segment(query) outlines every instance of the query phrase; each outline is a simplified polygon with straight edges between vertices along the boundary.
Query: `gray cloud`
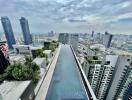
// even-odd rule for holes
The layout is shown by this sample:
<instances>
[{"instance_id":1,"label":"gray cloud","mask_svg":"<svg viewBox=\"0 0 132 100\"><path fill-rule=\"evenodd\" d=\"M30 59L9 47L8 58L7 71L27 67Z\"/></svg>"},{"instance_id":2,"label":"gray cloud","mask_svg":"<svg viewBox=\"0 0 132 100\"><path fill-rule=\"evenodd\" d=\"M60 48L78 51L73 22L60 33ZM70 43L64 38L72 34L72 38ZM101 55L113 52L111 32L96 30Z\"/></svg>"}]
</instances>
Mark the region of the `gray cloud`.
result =
<instances>
[{"instance_id":1,"label":"gray cloud","mask_svg":"<svg viewBox=\"0 0 132 100\"><path fill-rule=\"evenodd\" d=\"M45 32L49 31L53 29L56 31L70 31L75 32L80 31L85 32L93 30L98 31L110 30L111 31L112 26L120 27L124 28L120 31L119 28L115 29L117 28L112 29L112 32L120 33L124 29L125 33L129 33L131 32L129 28L130 22L128 25L126 24L126 20L122 22L122 23L125 23L125 27L122 26L124 26L121 22L119 19L127 18L130 17L131 19L132 11L132 1L130 0L5 0L0 0L0 16L8 16L10 19L12 23L14 30L19 32L20 30L19 21L18 19L22 16L26 17L29 21L31 31L36 32ZM0 27L0 32L2 29L0 25ZM76 28L80 27L80 30ZM126 25L129 27L127 28L126 29ZM72 27L68 29L69 26Z\"/></svg>"},{"instance_id":2,"label":"gray cloud","mask_svg":"<svg viewBox=\"0 0 132 100\"><path fill-rule=\"evenodd\" d=\"M67 21L72 22L86 22L86 20L82 20L74 19L70 19Z\"/></svg>"}]
</instances>

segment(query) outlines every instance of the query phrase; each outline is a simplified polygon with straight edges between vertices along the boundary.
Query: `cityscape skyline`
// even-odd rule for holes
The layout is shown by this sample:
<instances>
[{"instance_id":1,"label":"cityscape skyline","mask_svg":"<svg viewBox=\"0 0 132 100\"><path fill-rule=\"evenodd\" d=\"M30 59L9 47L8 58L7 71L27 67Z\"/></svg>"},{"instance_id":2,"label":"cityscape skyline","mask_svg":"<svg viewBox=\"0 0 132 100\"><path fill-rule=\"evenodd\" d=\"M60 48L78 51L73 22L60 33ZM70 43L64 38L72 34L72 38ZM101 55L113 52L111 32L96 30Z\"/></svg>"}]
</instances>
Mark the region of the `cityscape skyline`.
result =
<instances>
[{"instance_id":1,"label":"cityscape skyline","mask_svg":"<svg viewBox=\"0 0 132 100\"><path fill-rule=\"evenodd\" d=\"M21 28L19 24L19 19L22 15L23 16L27 18L30 24L30 27L31 33L44 33L53 30L56 32L69 32L74 33L79 32L77 33L87 32L91 32L92 30L103 33L106 31L108 31L113 34L131 34L132 18L132 9L132 1L130 0L114 0L108 1L110 0L105 0L103 3L102 0L74 0L63 1L65 0L49 0L51 1L45 0L18 0L20 1L15 0L4 2L6 1L2 0L0 2L1 9L0 10L1 16L8 16L11 21L14 32L21 32ZM3 32L2 27L2 25L0 25L0 32Z\"/></svg>"},{"instance_id":2,"label":"cityscape skyline","mask_svg":"<svg viewBox=\"0 0 132 100\"><path fill-rule=\"evenodd\" d=\"M132 26L132 0L6 0L6 3L4 0L0 0L0 47L0 100L71 100L132 100Z\"/></svg>"}]
</instances>

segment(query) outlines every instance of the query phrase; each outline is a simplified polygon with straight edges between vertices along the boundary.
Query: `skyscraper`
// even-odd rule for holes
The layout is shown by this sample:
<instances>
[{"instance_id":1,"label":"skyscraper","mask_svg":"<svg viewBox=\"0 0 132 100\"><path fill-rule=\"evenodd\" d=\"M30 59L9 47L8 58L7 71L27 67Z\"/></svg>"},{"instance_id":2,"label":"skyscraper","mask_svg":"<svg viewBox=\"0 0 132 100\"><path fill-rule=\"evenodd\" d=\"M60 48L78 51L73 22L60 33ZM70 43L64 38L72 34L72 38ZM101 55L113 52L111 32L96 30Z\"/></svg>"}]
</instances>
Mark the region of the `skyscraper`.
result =
<instances>
[{"instance_id":1,"label":"skyscraper","mask_svg":"<svg viewBox=\"0 0 132 100\"><path fill-rule=\"evenodd\" d=\"M23 34L24 40L24 44L27 45L31 44L32 42L32 40L29 28L28 21L26 18L22 17L21 16L20 22Z\"/></svg>"},{"instance_id":2,"label":"skyscraper","mask_svg":"<svg viewBox=\"0 0 132 100\"><path fill-rule=\"evenodd\" d=\"M113 35L108 33L109 32L105 32L104 38L103 39L103 43L105 46L105 47L109 48L112 40Z\"/></svg>"},{"instance_id":3,"label":"skyscraper","mask_svg":"<svg viewBox=\"0 0 132 100\"><path fill-rule=\"evenodd\" d=\"M7 18L9 17L1 17L1 20L2 24L5 34L9 48L13 48L12 45L15 44L16 44L16 43L13 33L12 27L9 19Z\"/></svg>"},{"instance_id":4,"label":"skyscraper","mask_svg":"<svg viewBox=\"0 0 132 100\"><path fill-rule=\"evenodd\" d=\"M123 86L124 88L126 81L128 84L128 80L127 82L129 75L131 74L132 64L131 66L132 57L130 56L125 55L124 57L124 55L120 55L118 58L115 68L114 72L112 76L111 82L109 83L111 83L109 88L108 89L107 93L108 93L106 96L106 100L117 100L119 96L123 89Z\"/></svg>"},{"instance_id":5,"label":"skyscraper","mask_svg":"<svg viewBox=\"0 0 132 100\"><path fill-rule=\"evenodd\" d=\"M63 44L68 44L69 40L69 34L67 33L60 33L58 38L59 42L61 42Z\"/></svg>"},{"instance_id":6,"label":"skyscraper","mask_svg":"<svg viewBox=\"0 0 132 100\"><path fill-rule=\"evenodd\" d=\"M90 74L88 75L89 77L87 78L91 79L89 78L93 79L90 81L89 79L89 81L96 95L98 100L117 100L120 96L122 99L122 96L126 87L131 81L132 72L131 71L132 67L131 63L132 59L131 56L125 55L117 55L109 54L111 55L106 55L105 59L105 63L100 69L100 66L93 67L89 72L91 72L91 75ZM93 76L91 77L89 76ZM93 83L92 81L93 80Z\"/></svg>"},{"instance_id":7,"label":"skyscraper","mask_svg":"<svg viewBox=\"0 0 132 100\"><path fill-rule=\"evenodd\" d=\"M94 37L94 32L93 30L91 36Z\"/></svg>"},{"instance_id":8,"label":"skyscraper","mask_svg":"<svg viewBox=\"0 0 132 100\"><path fill-rule=\"evenodd\" d=\"M79 35L77 34L72 34L71 33L69 42L71 46L72 46L75 51L77 51L78 43L79 39Z\"/></svg>"},{"instance_id":9,"label":"skyscraper","mask_svg":"<svg viewBox=\"0 0 132 100\"><path fill-rule=\"evenodd\" d=\"M123 98L123 100L131 100L132 98L132 81L128 86L124 93Z\"/></svg>"}]
</instances>

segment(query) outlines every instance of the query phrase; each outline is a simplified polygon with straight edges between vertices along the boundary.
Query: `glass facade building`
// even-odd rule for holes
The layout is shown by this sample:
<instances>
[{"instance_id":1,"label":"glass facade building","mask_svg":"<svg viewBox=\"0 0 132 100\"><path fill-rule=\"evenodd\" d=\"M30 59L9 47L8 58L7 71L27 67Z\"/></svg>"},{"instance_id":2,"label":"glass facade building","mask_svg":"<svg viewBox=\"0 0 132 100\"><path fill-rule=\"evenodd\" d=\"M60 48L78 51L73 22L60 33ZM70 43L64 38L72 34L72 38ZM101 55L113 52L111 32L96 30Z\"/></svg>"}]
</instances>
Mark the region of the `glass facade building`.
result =
<instances>
[{"instance_id":1,"label":"glass facade building","mask_svg":"<svg viewBox=\"0 0 132 100\"><path fill-rule=\"evenodd\" d=\"M11 45L15 44L16 44L16 43L13 33L12 27L9 19L7 18L9 17L1 17L1 21L4 31L7 41L9 48L13 48L13 46Z\"/></svg>"},{"instance_id":2,"label":"glass facade building","mask_svg":"<svg viewBox=\"0 0 132 100\"><path fill-rule=\"evenodd\" d=\"M28 45L32 43L32 40L29 28L28 21L26 18L22 17L21 16L20 22L23 34L24 42L25 45Z\"/></svg>"}]
</instances>

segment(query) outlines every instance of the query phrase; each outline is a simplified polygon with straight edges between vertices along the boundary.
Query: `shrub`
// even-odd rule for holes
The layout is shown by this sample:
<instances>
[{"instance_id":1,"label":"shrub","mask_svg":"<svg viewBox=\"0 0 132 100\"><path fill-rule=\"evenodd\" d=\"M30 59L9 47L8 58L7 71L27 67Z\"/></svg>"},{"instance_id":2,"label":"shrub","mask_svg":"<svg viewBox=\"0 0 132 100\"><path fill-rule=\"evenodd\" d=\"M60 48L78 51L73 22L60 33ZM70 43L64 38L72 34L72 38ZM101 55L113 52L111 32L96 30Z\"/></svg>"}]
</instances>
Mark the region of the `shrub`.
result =
<instances>
[{"instance_id":1,"label":"shrub","mask_svg":"<svg viewBox=\"0 0 132 100\"><path fill-rule=\"evenodd\" d=\"M37 66L34 62L33 64L32 59L33 58L29 57L24 58L26 59L26 62L23 64L16 62L14 62L14 64L7 67L6 71L5 72L5 73L0 76L0 81L7 80L16 80L21 81L28 80L32 80L32 81L35 86L39 79L39 66Z\"/></svg>"}]
</instances>

